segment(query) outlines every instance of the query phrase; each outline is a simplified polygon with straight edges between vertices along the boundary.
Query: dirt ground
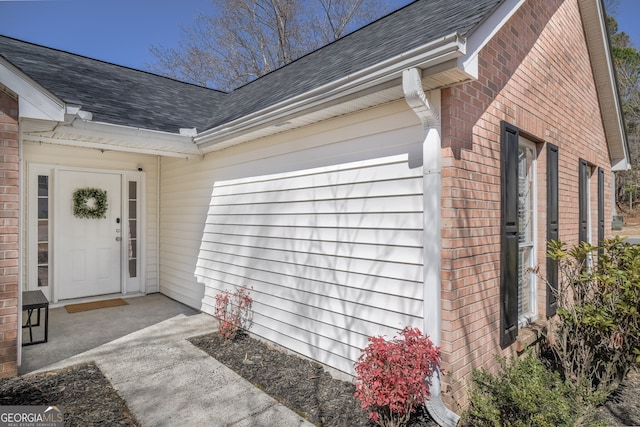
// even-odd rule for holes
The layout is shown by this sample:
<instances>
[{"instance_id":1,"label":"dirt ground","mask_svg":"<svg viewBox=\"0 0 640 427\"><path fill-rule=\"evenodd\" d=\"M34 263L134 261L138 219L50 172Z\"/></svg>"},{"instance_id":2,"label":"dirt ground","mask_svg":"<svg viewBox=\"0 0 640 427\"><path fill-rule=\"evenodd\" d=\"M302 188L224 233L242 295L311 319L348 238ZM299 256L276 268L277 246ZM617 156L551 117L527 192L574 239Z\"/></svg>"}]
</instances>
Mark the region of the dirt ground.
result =
<instances>
[{"instance_id":1,"label":"dirt ground","mask_svg":"<svg viewBox=\"0 0 640 427\"><path fill-rule=\"evenodd\" d=\"M640 219L638 223L632 223L624 224L622 230L618 231L614 231L613 233L616 234L629 237L630 236L640 236Z\"/></svg>"},{"instance_id":2,"label":"dirt ground","mask_svg":"<svg viewBox=\"0 0 640 427\"><path fill-rule=\"evenodd\" d=\"M606 423L605 426L640 426L640 369L634 369L629 374L624 383L613 394L606 403L597 409L598 415L598 419Z\"/></svg>"},{"instance_id":3,"label":"dirt ground","mask_svg":"<svg viewBox=\"0 0 640 427\"><path fill-rule=\"evenodd\" d=\"M618 234L622 236L640 236L640 209L635 209L631 212L622 210L618 213L624 218L622 230L618 231L613 230L613 234Z\"/></svg>"}]
</instances>

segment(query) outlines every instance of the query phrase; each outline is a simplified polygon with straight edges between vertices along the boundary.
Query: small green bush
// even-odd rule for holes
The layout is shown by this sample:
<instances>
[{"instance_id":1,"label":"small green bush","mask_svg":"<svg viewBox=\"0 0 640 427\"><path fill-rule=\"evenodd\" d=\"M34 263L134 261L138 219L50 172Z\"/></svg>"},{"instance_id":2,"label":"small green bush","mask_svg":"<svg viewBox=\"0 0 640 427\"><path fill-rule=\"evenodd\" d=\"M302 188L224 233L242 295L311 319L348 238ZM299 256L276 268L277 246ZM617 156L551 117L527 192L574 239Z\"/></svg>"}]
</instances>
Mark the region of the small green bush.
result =
<instances>
[{"instance_id":1,"label":"small green bush","mask_svg":"<svg viewBox=\"0 0 640 427\"><path fill-rule=\"evenodd\" d=\"M568 248L562 241L549 242L548 256L558 262L560 280L556 296L558 303L558 315L549 321L549 342L560 363L563 376L587 405L595 406L604 402L623 380L635 362L640 362L640 246L627 243L619 237L602 241L599 247L584 243Z\"/></svg>"},{"instance_id":2,"label":"small green bush","mask_svg":"<svg viewBox=\"0 0 640 427\"><path fill-rule=\"evenodd\" d=\"M478 427L488 426L541 427L570 426L575 425L578 415L575 397L557 373L549 371L535 355L530 352L522 359L514 358L508 362L505 358L497 357L500 364L499 374L494 375L483 369L474 370L472 374L473 383L470 392L470 407L463 415L463 425Z\"/></svg>"}]
</instances>

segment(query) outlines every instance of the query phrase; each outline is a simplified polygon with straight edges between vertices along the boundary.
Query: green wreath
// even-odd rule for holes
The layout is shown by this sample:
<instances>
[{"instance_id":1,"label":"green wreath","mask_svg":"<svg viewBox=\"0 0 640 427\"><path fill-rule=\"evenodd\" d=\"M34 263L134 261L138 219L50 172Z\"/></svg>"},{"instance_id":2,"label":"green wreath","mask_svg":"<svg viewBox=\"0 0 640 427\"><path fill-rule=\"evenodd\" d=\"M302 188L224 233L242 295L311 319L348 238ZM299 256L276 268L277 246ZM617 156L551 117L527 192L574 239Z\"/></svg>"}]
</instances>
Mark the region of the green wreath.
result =
<instances>
[{"instance_id":1,"label":"green wreath","mask_svg":"<svg viewBox=\"0 0 640 427\"><path fill-rule=\"evenodd\" d=\"M106 218L106 212L108 207L107 196L107 191L94 188L87 188L76 189L73 194L73 200L74 204L73 211L75 217L82 218L97 219Z\"/></svg>"}]
</instances>

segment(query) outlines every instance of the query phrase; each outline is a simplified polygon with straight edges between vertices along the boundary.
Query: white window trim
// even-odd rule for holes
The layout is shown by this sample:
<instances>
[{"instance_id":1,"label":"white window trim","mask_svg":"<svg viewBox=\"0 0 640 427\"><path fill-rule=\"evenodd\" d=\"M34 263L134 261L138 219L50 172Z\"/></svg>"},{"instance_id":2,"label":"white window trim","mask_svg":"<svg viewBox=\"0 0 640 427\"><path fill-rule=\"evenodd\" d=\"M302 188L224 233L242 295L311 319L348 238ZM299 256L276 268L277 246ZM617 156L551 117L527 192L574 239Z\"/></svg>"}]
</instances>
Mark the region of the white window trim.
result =
<instances>
[{"instance_id":1,"label":"white window trim","mask_svg":"<svg viewBox=\"0 0 640 427\"><path fill-rule=\"evenodd\" d=\"M52 296L52 277L53 264L52 251L53 247L52 210L52 196L51 192L52 184L52 168L48 166L30 164L28 167L28 187L26 193L27 223L24 229L25 240L27 249L26 253L28 261L23 284L23 290L42 290L45 295L51 300ZM47 176L49 188L48 201L49 206L48 213L48 239L49 245L48 252L48 260L49 274L47 287L38 287L38 180L38 176Z\"/></svg>"},{"instance_id":2,"label":"white window trim","mask_svg":"<svg viewBox=\"0 0 640 427\"><path fill-rule=\"evenodd\" d=\"M527 266L533 270L529 273L531 277L529 293L529 304L532 311L519 315L518 324L519 328L524 327L536 321L538 318L537 278L534 270L537 265L538 235L537 237L538 226L537 189L538 185L537 164L537 149L536 144L520 135L519 137L519 146L523 146L532 150L533 154L532 161L532 175L533 179L532 186L532 198L533 202L532 211L532 244L531 265ZM517 290L520 291L520 285Z\"/></svg>"},{"instance_id":3,"label":"white window trim","mask_svg":"<svg viewBox=\"0 0 640 427\"><path fill-rule=\"evenodd\" d=\"M124 173L122 183L122 195L124 204L122 222L123 226L123 257L122 270L124 287L123 288L123 294L132 293L146 293L146 249L146 234L145 195L145 176L144 172L130 172L128 171ZM128 184L132 181L137 182L136 215L136 242L137 248L136 271L137 273L135 278L129 278L128 250L129 204L128 189Z\"/></svg>"},{"instance_id":4,"label":"white window trim","mask_svg":"<svg viewBox=\"0 0 640 427\"><path fill-rule=\"evenodd\" d=\"M591 187L594 181L592 178L596 173L597 167L587 161L587 169L588 173L586 177L587 181L585 185L586 189L587 223L587 231L586 242L593 245L594 244L592 227L593 225L593 208L592 189ZM591 270L594 264L594 255L588 252L586 260L586 269Z\"/></svg>"},{"instance_id":5,"label":"white window trim","mask_svg":"<svg viewBox=\"0 0 640 427\"><path fill-rule=\"evenodd\" d=\"M593 202L591 184L592 186L593 181L592 177L597 169L596 167L589 163L587 163L588 173L586 186L587 208L587 242L593 245L593 232L592 228L593 224L592 203ZM591 267L591 259L589 259L589 263Z\"/></svg>"}]
</instances>

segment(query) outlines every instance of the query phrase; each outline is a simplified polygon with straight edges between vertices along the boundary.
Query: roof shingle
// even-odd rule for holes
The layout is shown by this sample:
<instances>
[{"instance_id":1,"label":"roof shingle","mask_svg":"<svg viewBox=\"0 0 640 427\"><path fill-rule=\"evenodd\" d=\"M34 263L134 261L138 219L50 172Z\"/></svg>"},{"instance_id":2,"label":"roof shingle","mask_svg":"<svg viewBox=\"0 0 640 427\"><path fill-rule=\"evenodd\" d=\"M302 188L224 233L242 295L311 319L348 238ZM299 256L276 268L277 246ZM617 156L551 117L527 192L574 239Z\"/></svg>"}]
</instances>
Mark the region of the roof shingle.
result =
<instances>
[{"instance_id":1,"label":"roof shingle","mask_svg":"<svg viewBox=\"0 0 640 427\"><path fill-rule=\"evenodd\" d=\"M180 128L196 128L201 131L211 122L214 112L226 95L222 92L182 82L164 77L41 46L6 37L0 35L0 55L11 63L40 85L62 100L69 103L80 103L83 110L93 113L93 121L177 133Z\"/></svg>"},{"instance_id":2,"label":"roof shingle","mask_svg":"<svg viewBox=\"0 0 640 427\"><path fill-rule=\"evenodd\" d=\"M33 44L0 35L0 55L17 67L43 87L66 102L79 102L84 110L93 113L93 121L176 133L182 128L196 128L200 132L255 112L287 99L297 96L453 33L465 36L472 32L503 0L418 0L332 43L229 93L213 90L148 73Z\"/></svg>"},{"instance_id":3,"label":"roof shingle","mask_svg":"<svg viewBox=\"0 0 640 427\"><path fill-rule=\"evenodd\" d=\"M456 32L461 35L467 35L489 15L504 0L418 0L336 41L252 82L229 93L224 110L219 112L208 127L214 127L257 111L281 101L306 92L428 43Z\"/></svg>"}]
</instances>

